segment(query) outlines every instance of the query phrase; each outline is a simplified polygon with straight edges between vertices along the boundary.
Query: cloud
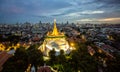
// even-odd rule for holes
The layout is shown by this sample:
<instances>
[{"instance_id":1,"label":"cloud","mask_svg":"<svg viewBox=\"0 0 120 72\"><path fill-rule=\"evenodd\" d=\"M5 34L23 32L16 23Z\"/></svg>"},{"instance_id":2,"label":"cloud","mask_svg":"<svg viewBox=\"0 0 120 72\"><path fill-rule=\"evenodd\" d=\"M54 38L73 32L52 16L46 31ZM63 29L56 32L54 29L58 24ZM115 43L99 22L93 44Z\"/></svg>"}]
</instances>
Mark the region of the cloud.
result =
<instances>
[{"instance_id":1,"label":"cloud","mask_svg":"<svg viewBox=\"0 0 120 72\"><path fill-rule=\"evenodd\" d=\"M90 21L94 21L94 19L81 19L79 20L75 20L77 21L86 22Z\"/></svg>"},{"instance_id":2,"label":"cloud","mask_svg":"<svg viewBox=\"0 0 120 72\"><path fill-rule=\"evenodd\" d=\"M98 21L110 21L108 22L116 21L120 21L120 18L104 18L106 19L101 19Z\"/></svg>"},{"instance_id":3,"label":"cloud","mask_svg":"<svg viewBox=\"0 0 120 72\"><path fill-rule=\"evenodd\" d=\"M79 13L83 14L100 14L105 12L103 11L84 11Z\"/></svg>"},{"instance_id":4,"label":"cloud","mask_svg":"<svg viewBox=\"0 0 120 72\"><path fill-rule=\"evenodd\" d=\"M60 13L51 15L54 16L74 16L74 17L83 15L87 15L100 14L105 12L103 11L96 11L84 10L86 11L77 12L65 13Z\"/></svg>"},{"instance_id":5,"label":"cloud","mask_svg":"<svg viewBox=\"0 0 120 72\"><path fill-rule=\"evenodd\" d=\"M120 17L116 18L98 18L100 19L94 18L88 18L77 20L75 21L80 22L87 22L85 23L89 22L91 22L95 23L93 22L104 23L102 22L107 23L119 23L120 21Z\"/></svg>"},{"instance_id":6,"label":"cloud","mask_svg":"<svg viewBox=\"0 0 120 72\"><path fill-rule=\"evenodd\" d=\"M74 13L70 13L63 16L75 16L73 17L77 16L80 16L80 13L78 12Z\"/></svg>"},{"instance_id":7,"label":"cloud","mask_svg":"<svg viewBox=\"0 0 120 72\"><path fill-rule=\"evenodd\" d=\"M37 20L43 20L44 22L47 21L47 22L51 21L51 19L57 18L57 19L62 21L66 21L66 20L74 22L78 20L85 21L97 21L101 22L105 20L104 19L106 20L106 18L119 18L120 16L120 0L0 0L0 19L5 22L9 21L8 18L9 18L15 21L20 19L21 20L26 18L28 21L31 16L32 17ZM31 21L34 20L31 18ZM101 21L98 20L102 19L101 20ZM113 20L114 21L118 19ZM22 18L23 16L24 18ZM3 18L5 19L2 19Z\"/></svg>"},{"instance_id":8,"label":"cloud","mask_svg":"<svg viewBox=\"0 0 120 72\"><path fill-rule=\"evenodd\" d=\"M76 6L79 5L83 5L90 4L94 2L94 0L62 0L65 1L71 4Z\"/></svg>"},{"instance_id":9,"label":"cloud","mask_svg":"<svg viewBox=\"0 0 120 72\"><path fill-rule=\"evenodd\" d=\"M38 14L42 13L40 14L44 13L48 13L54 10L61 9L62 8L71 6L72 5L64 1L60 1L60 0L59 1L53 0L28 0L30 1L24 0L10 0L12 1L6 0L1 0L0 3L0 11L1 9L4 13L6 10L4 9L8 9L9 11L13 9L10 8L13 7L13 6L19 9L19 8L25 11L23 12L27 14L31 14L35 13L33 14L38 13L36 14L40 13Z\"/></svg>"},{"instance_id":10,"label":"cloud","mask_svg":"<svg viewBox=\"0 0 120 72\"><path fill-rule=\"evenodd\" d=\"M103 4L98 8L100 9L105 8L103 9L110 8L119 8L120 6L120 0L94 0L94 2L96 2L98 4Z\"/></svg>"},{"instance_id":11,"label":"cloud","mask_svg":"<svg viewBox=\"0 0 120 72\"><path fill-rule=\"evenodd\" d=\"M93 0L96 2L101 2L105 4L120 4L120 0Z\"/></svg>"}]
</instances>

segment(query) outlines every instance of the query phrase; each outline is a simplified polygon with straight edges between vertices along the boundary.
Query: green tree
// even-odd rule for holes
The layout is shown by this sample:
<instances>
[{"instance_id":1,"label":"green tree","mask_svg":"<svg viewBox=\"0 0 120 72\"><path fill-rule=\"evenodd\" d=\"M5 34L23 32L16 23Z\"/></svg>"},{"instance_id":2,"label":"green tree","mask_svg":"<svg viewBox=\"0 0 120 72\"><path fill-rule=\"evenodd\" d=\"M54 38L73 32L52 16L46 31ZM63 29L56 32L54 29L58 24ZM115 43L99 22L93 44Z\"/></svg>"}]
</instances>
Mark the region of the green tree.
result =
<instances>
[{"instance_id":1,"label":"green tree","mask_svg":"<svg viewBox=\"0 0 120 72\"><path fill-rule=\"evenodd\" d=\"M115 58L113 59L111 59L107 60L106 65L107 63L107 66L105 70L107 70L104 72L119 72L120 71L119 66L120 68L120 54L116 54L118 53L114 54Z\"/></svg>"},{"instance_id":2,"label":"green tree","mask_svg":"<svg viewBox=\"0 0 120 72\"><path fill-rule=\"evenodd\" d=\"M66 58L64 54L64 51L62 50L60 50L60 54L57 56L57 60L59 64L64 64L66 62Z\"/></svg>"},{"instance_id":3,"label":"green tree","mask_svg":"<svg viewBox=\"0 0 120 72\"><path fill-rule=\"evenodd\" d=\"M41 51L37 49L37 45L35 45L31 46L27 51L28 59L29 64L31 64L37 66L42 66L44 63L43 59L43 55Z\"/></svg>"},{"instance_id":4,"label":"green tree","mask_svg":"<svg viewBox=\"0 0 120 72\"><path fill-rule=\"evenodd\" d=\"M14 55L14 56L9 59L8 60L3 66L3 68L2 72L24 72L26 69L28 65L28 61L27 57L28 59L27 54L25 48L21 47L17 49Z\"/></svg>"},{"instance_id":5,"label":"green tree","mask_svg":"<svg viewBox=\"0 0 120 72\"><path fill-rule=\"evenodd\" d=\"M72 52L71 55L72 58L71 62L71 66L73 66L75 72L79 71L80 70L82 72L95 72L97 69L97 64L94 58L91 56L90 55L87 50L87 46L83 43L80 43L79 45L79 49L78 47L77 50ZM91 67L91 65L92 65L92 66Z\"/></svg>"},{"instance_id":6,"label":"green tree","mask_svg":"<svg viewBox=\"0 0 120 72\"><path fill-rule=\"evenodd\" d=\"M50 60L50 64L53 65L56 63L56 57L55 53L56 55L55 49L54 49L50 51L49 54Z\"/></svg>"}]
</instances>

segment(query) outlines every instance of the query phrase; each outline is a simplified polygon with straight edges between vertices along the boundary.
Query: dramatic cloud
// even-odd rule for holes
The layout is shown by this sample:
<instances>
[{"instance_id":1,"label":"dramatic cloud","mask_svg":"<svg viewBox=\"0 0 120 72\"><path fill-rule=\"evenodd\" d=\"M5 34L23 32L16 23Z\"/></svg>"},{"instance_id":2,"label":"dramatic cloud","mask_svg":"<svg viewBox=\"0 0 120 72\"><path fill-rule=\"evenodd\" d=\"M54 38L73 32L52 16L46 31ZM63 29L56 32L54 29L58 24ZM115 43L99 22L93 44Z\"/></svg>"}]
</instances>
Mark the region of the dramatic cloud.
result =
<instances>
[{"instance_id":1,"label":"dramatic cloud","mask_svg":"<svg viewBox=\"0 0 120 72\"><path fill-rule=\"evenodd\" d=\"M99 23L102 22L94 19L100 19L104 21L105 23L104 19L111 18L116 18L112 20L114 21L109 21L114 23L118 17L119 19L120 17L120 0L0 0L0 23L10 23L23 22L27 21L34 22L38 22L40 19L43 22L53 22L51 21L55 18L59 20L56 21L63 22L67 22L65 21L74 22L78 22L78 20L80 20L85 22L90 21L95 21ZM120 21L117 20L117 22L120 22Z\"/></svg>"}]
</instances>

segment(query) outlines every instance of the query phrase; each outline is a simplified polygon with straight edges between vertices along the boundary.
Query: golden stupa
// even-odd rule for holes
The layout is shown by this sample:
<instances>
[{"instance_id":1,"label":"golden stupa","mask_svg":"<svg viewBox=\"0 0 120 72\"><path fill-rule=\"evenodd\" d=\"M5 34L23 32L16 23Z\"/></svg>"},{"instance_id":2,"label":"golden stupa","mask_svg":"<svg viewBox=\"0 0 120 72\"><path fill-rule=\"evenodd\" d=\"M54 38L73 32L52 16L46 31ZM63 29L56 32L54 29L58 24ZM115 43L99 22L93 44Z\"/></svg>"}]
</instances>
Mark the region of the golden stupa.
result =
<instances>
[{"instance_id":1,"label":"golden stupa","mask_svg":"<svg viewBox=\"0 0 120 72\"><path fill-rule=\"evenodd\" d=\"M48 32L43 43L38 49L40 49L43 53L44 55L48 56L49 55L49 51L55 49L57 55L58 53L59 55L60 50L64 50L65 54L68 50L69 51L70 48L68 42L67 43L66 38L64 34L64 33L58 31L60 30L58 30L56 25L56 21L54 18L54 27L52 32Z\"/></svg>"},{"instance_id":2,"label":"golden stupa","mask_svg":"<svg viewBox=\"0 0 120 72\"><path fill-rule=\"evenodd\" d=\"M64 33L58 31L56 24L56 19L54 19L54 27L52 32L48 32L46 37L64 37L65 36Z\"/></svg>"}]
</instances>

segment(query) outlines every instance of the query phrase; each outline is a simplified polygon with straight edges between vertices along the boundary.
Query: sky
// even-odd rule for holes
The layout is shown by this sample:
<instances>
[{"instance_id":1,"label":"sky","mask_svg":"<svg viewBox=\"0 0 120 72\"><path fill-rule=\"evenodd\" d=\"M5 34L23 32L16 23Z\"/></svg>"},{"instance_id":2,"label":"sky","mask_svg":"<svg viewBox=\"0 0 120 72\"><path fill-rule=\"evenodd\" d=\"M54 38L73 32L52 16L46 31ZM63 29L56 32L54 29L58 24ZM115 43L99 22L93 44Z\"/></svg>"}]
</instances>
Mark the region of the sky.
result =
<instances>
[{"instance_id":1,"label":"sky","mask_svg":"<svg viewBox=\"0 0 120 72\"><path fill-rule=\"evenodd\" d=\"M40 21L43 22L53 22L53 19L55 19L58 21L56 22L64 23L68 21L71 23L73 22L76 23L120 23L120 0L0 0L0 23L22 23L27 22L36 23Z\"/></svg>"}]
</instances>

